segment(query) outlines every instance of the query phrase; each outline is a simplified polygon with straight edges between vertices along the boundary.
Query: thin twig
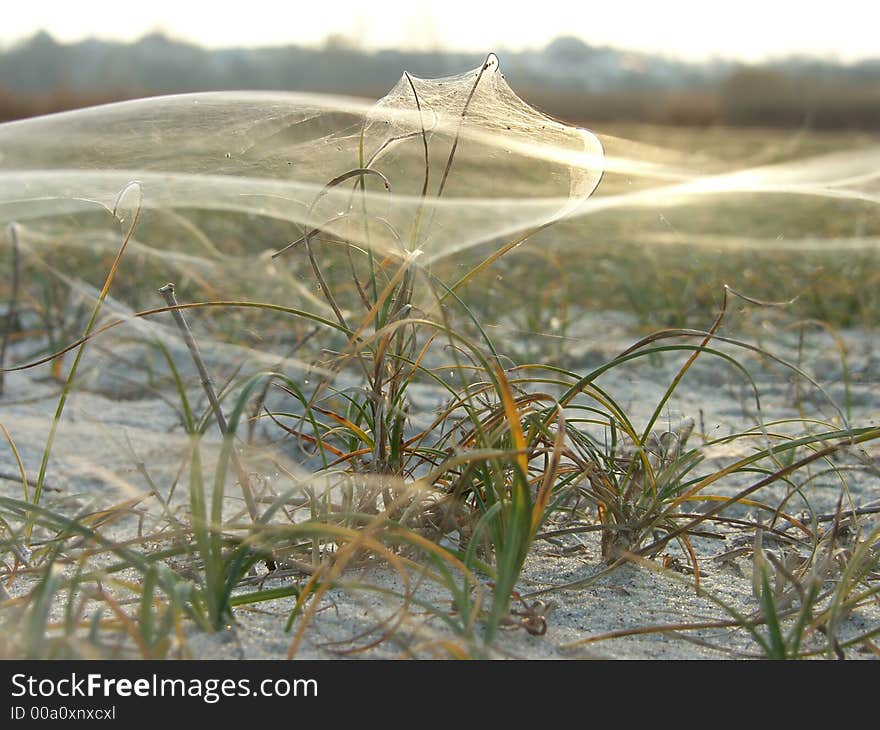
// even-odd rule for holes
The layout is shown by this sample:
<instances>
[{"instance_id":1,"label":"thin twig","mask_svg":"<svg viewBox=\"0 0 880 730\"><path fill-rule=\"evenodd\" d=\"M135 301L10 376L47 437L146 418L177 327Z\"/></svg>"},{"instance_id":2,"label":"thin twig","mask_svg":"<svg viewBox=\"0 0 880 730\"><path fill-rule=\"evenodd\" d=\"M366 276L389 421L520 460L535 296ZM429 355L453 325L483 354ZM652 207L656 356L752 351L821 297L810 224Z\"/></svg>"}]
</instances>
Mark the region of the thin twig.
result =
<instances>
[{"instance_id":1,"label":"thin twig","mask_svg":"<svg viewBox=\"0 0 880 730\"><path fill-rule=\"evenodd\" d=\"M866 506L858 508L843 510L839 515L845 517L854 516L863 516L875 514L880 514L880 506ZM822 514L815 516L816 522L827 522L835 520L838 516L837 512Z\"/></svg>"},{"instance_id":2,"label":"thin twig","mask_svg":"<svg viewBox=\"0 0 880 730\"><path fill-rule=\"evenodd\" d=\"M20 474L8 471L0 470L0 480L6 480L16 482L21 482L22 478ZM59 487L44 483L44 491L61 493L63 490ZM36 482L36 479L29 479L29 482Z\"/></svg>"},{"instance_id":3,"label":"thin twig","mask_svg":"<svg viewBox=\"0 0 880 730\"><path fill-rule=\"evenodd\" d=\"M201 383L212 408L220 431L223 436L227 435L228 426L217 397L213 382L208 372L199 348L183 315L179 308L174 291L174 283L169 283L158 290L167 303L200 375ZM253 490L246 471L241 463L235 450L231 449L231 453L233 462L248 511L252 520L256 522L258 518L258 514Z\"/></svg>"}]
</instances>

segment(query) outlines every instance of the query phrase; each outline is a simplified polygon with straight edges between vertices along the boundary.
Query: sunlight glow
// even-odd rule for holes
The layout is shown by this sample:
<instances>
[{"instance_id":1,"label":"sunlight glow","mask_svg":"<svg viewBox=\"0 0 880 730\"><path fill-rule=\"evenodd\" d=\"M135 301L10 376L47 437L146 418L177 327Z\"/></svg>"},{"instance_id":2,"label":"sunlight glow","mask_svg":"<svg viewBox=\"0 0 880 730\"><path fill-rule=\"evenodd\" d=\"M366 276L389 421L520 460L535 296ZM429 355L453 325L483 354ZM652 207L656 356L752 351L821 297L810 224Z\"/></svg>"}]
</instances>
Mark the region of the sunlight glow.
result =
<instances>
[{"instance_id":1,"label":"sunlight glow","mask_svg":"<svg viewBox=\"0 0 880 730\"><path fill-rule=\"evenodd\" d=\"M440 5L422 0L385 0L377 5L356 0L337 0L333 3L281 3L268 0L252 0L245 4L208 4L155 0L124 12L116 1L97 0L63 3L38 0L18 5L0 26L0 44L6 46L44 29L63 42L93 37L131 41L153 31L212 47L271 45L322 45L329 37L367 49L452 50L480 51L538 49L561 35L575 35L589 44L662 54L694 60L723 58L753 61L794 54L853 60L878 55L875 32L880 13L874 5L856 0L840 0L832 5L785 1L771 3L749 0L735 2L704 3L697 0L669 0L663 3L627 0L604 4L577 4L560 0L544 0L539 13L526 13L511 6L450 0Z\"/></svg>"}]
</instances>

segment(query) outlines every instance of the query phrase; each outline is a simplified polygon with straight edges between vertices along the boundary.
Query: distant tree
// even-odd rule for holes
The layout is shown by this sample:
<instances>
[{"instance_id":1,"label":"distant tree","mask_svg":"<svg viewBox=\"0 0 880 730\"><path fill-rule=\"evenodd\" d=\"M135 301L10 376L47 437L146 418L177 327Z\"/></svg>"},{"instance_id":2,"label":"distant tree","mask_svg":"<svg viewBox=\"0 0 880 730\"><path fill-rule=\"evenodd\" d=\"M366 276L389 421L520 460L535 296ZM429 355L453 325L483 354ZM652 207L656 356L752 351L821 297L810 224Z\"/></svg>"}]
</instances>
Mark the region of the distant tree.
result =
<instances>
[{"instance_id":1,"label":"distant tree","mask_svg":"<svg viewBox=\"0 0 880 730\"><path fill-rule=\"evenodd\" d=\"M796 78L767 68L747 68L736 70L722 86L720 92L720 111L723 122L732 125L753 125L789 127L802 125L807 120L808 104L804 94L803 82Z\"/></svg>"}]
</instances>

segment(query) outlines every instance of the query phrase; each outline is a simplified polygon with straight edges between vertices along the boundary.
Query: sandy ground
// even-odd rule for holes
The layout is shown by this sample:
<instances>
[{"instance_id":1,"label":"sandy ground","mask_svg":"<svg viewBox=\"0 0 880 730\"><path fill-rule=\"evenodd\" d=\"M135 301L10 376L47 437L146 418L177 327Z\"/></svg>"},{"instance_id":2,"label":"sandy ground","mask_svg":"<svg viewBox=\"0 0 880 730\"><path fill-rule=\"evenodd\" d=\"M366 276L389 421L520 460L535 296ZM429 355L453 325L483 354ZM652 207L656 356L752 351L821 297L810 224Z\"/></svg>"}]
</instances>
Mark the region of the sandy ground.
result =
<instances>
[{"instance_id":1,"label":"sandy ground","mask_svg":"<svg viewBox=\"0 0 880 730\"><path fill-rule=\"evenodd\" d=\"M759 608L752 590L751 531L718 529L718 539L697 539L695 546L701 558L702 593L696 591L684 556L672 545L666 551L672 569L665 574L630 564L590 581L604 571L596 532L536 541L517 587L525 603L543 611L552 600L544 635L531 635L521 621L503 629L490 653L492 657L676 659L758 656L760 647L744 632L720 627L629 636L585 644L578 642L605 633L658 625L730 620L710 595L746 616ZM93 348L63 416L47 479L46 505L72 515L146 494L146 486L137 464L143 462L156 485L171 485L186 447L174 402L141 388L118 397L133 365L120 363L120 352L137 359L136 351L122 344L110 351ZM377 561L346 571L338 586L326 594L296 654L300 657L347 657L448 656L446 640L471 652L478 646L450 631L443 618L452 615L450 592L413 572L410 576L414 600L405 605L399 595L406 592L400 573ZM759 389L761 415L765 423L787 418L816 418L828 426L877 425L880 409L880 338L876 333L840 332L847 351L849 390L845 388L844 363L834 338L821 331L811 331L800 345L796 333L775 332L766 345L779 354L796 360L823 388L817 389L756 354L725 346L751 372ZM693 439L715 438L747 429L758 420L753 389L736 369L715 359L700 359L666 408L659 428L675 430L687 417L698 423ZM237 609L235 625L213 636L192 630L186 639L189 654L201 658L284 658L294 637L283 630L295 599L287 598ZM44 378L45 368L7 374L5 393L0 400L0 420L10 432L32 480L36 475L60 387ZM645 358L602 376L598 383L618 398L636 424L644 423L687 353L662 359ZM570 329L568 368L585 373L634 342L633 325L624 315L586 316ZM847 499L856 507L879 503L878 446L869 444L868 450L846 455L841 462L858 467L846 472ZM841 493L841 478L818 469L805 491L815 513L832 512ZM880 609L876 602L850 613L838 630L842 639L880 623ZM0 449L0 493L18 498L22 493L11 449L4 443ZM706 468L733 460L759 445L758 439L715 447L707 453ZM728 494L758 477L742 475L722 483L716 490ZM264 576L266 589L303 579L294 572L283 577ZM11 595L22 595L33 585L27 578L18 578L7 587ZM113 526L113 537L131 535L138 526L134 519ZM152 499L144 500L145 525L161 518ZM765 502L782 497L781 486L761 493ZM206 437L206 463L218 443L215 436ZM543 527L546 531L569 526L561 517ZM185 504L185 484L178 487L175 504ZM789 509L799 513L806 505L795 498ZM179 344L174 353L180 363L188 359ZM783 555L783 548L769 540L764 546ZM743 507L737 515L749 520L755 516ZM872 523L870 516L861 519L863 533ZM580 584L546 593L541 591L566 584ZM846 656L867 656L855 647ZM794 425L779 425L775 430L796 430ZM197 389L192 390L194 402L202 402Z\"/></svg>"}]
</instances>

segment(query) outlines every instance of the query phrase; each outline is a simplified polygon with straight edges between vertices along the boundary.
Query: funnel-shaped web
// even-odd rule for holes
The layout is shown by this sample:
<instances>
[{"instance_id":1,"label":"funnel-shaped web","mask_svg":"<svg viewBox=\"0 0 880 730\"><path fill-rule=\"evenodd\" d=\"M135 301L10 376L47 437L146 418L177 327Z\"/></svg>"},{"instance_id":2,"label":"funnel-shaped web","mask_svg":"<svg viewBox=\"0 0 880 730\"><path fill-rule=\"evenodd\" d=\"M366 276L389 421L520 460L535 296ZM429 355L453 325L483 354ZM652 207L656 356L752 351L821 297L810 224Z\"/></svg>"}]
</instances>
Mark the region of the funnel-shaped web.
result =
<instances>
[{"instance_id":1,"label":"funnel-shaped web","mask_svg":"<svg viewBox=\"0 0 880 730\"><path fill-rule=\"evenodd\" d=\"M120 191L139 181L143 208L190 219L195 211L224 211L276 219L288 226L281 240L251 240L252 250L278 250L315 229L380 252L420 251L423 264L442 259L480 243L506 239L562 217L696 204L750 194L808 196L874 203L880 201L880 146L865 141L854 148L804 159L787 159L785 149L753 150L734 159L713 159L696 150L681 151L605 136L602 144L593 133L557 122L529 106L506 83L494 54L472 72L428 80L406 74L377 104L351 98L307 94L232 92L182 95L139 100L0 125L0 224L14 220L32 227L71 212L114 209ZM164 234L144 241L152 251L174 256L190 248ZM700 235L713 234L714 214L700 219L688 214L687 221L700 221ZM599 196L591 195L605 174Z\"/></svg>"},{"instance_id":2,"label":"funnel-shaped web","mask_svg":"<svg viewBox=\"0 0 880 730\"><path fill-rule=\"evenodd\" d=\"M313 229L334 233L352 242L383 251L420 250L428 261L478 243L547 223L589 197L602 177L602 146L592 133L557 122L532 108L513 92L500 72L497 58L491 54L482 66L466 73L434 80L407 75L376 105L348 98L276 93L214 93L152 98L0 125L0 221L25 220L97 207L113 209L119 191L132 181L140 182L145 210L229 210L275 218L295 224L291 240Z\"/></svg>"}]
</instances>

